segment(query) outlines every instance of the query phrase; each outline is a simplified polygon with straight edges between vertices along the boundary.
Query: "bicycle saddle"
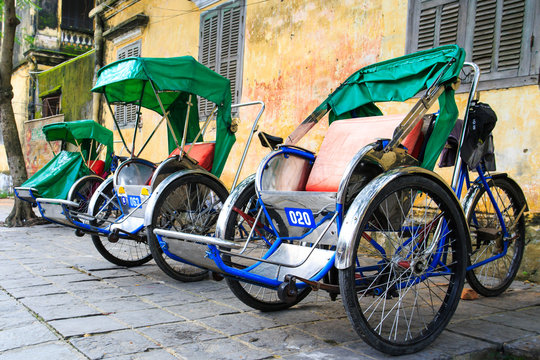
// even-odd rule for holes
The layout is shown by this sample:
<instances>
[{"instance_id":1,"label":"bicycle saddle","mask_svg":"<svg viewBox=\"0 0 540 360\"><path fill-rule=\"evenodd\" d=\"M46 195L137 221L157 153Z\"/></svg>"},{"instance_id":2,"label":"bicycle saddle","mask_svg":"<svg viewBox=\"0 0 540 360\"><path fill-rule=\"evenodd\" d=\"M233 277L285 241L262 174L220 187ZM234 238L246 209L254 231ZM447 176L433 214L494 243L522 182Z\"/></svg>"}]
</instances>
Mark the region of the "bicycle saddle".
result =
<instances>
[{"instance_id":1,"label":"bicycle saddle","mask_svg":"<svg viewBox=\"0 0 540 360\"><path fill-rule=\"evenodd\" d=\"M274 150L278 147L277 146L283 143L283 138L275 136L270 135L264 132L259 132L258 135L260 141L262 146L264 147L268 147Z\"/></svg>"}]
</instances>

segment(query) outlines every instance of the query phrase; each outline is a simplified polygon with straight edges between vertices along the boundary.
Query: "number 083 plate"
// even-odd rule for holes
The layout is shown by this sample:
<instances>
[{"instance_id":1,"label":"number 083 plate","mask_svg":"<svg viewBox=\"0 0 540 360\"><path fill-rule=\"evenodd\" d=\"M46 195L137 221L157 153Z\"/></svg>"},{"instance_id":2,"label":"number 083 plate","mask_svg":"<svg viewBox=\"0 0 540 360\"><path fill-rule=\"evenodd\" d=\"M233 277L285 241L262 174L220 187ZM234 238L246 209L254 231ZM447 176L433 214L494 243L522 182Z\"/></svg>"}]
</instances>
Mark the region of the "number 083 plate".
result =
<instances>
[{"instance_id":1,"label":"number 083 plate","mask_svg":"<svg viewBox=\"0 0 540 360\"><path fill-rule=\"evenodd\" d=\"M316 226L313 214L310 209L296 208L288 208L284 208L288 221L291 226L305 227L310 228L316 228Z\"/></svg>"}]
</instances>

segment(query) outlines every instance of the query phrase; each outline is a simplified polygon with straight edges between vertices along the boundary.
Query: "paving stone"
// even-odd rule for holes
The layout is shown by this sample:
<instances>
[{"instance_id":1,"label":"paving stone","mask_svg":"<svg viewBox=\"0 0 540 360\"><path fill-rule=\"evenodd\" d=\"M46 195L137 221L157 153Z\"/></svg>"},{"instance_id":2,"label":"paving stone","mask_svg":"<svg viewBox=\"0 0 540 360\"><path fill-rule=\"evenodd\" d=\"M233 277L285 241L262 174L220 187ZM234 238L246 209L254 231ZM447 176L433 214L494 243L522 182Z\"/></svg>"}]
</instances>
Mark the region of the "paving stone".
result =
<instances>
[{"instance_id":1,"label":"paving stone","mask_svg":"<svg viewBox=\"0 0 540 360\"><path fill-rule=\"evenodd\" d=\"M128 327L115 320L108 316L103 315L99 316L93 316L81 318L77 318L51 321L49 324L54 327L57 331L65 337L80 336L87 334L91 334L102 333L117 330L125 329Z\"/></svg>"},{"instance_id":2,"label":"paving stone","mask_svg":"<svg viewBox=\"0 0 540 360\"><path fill-rule=\"evenodd\" d=\"M105 357L104 360L175 360L179 358L175 357L165 350L158 349L156 350L151 350L140 353L125 355L116 356L110 357Z\"/></svg>"},{"instance_id":3,"label":"paving stone","mask_svg":"<svg viewBox=\"0 0 540 360\"><path fill-rule=\"evenodd\" d=\"M177 346L183 344L196 343L204 341L217 339L225 337L225 335L210 330L204 327L191 322L180 322L171 324L159 325L138 329L141 332L158 342L161 346L168 347Z\"/></svg>"},{"instance_id":4,"label":"paving stone","mask_svg":"<svg viewBox=\"0 0 540 360\"><path fill-rule=\"evenodd\" d=\"M39 276L56 276L67 275L80 274L81 272L75 269L70 266L65 265L58 267L54 267L46 266L46 264L43 266L32 266L32 269L35 274Z\"/></svg>"},{"instance_id":5,"label":"paving stone","mask_svg":"<svg viewBox=\"0 0 540 360\"><path fill-rule=\"evenodd\" d=\"M32 323L36 321L36 318L25 309L23 307L13 304L9 307L4 306L0 306L0 331Z\"/></svg>"},{"instance_id":6,"label":"paving stone","mask_svg":"<svg viewBox=\"0 0 540 360\"><path fill-rule=\"evenodd\" d=\"M294 325L299 329L324 340L324 341L336 344L357 340L358 336L352 327L348 319L335 319L331 320L314 322L312 323L300 324Z\"/></svg>"},{"instance_id":7,"label":"paving stone","mask_svg":"<svg viewBox=\"0 0 540 360\"><path fill-rule=\"evenodd\" d=\"M294 327L288 326L248 333L248 334L238 336L238 339L251 344L259 348L271 351L273 355L280 355L291 354L301 352L308 352L323 348L329 345L323 341L301 331Z\"/></svg>"},{"instance_id":8,"label":"paving stone","mask_svg":"<svg viewBox=\"0 0 540 360\"><path fill-rule=\"evenodd\" d=\"M537 335L517 340L513 342L507 343L503 345L503 350L504 354L515 357L521 359L526 359L535 360L540 359L540 335Z\"/></svg>"},{"instance_id":9,"label":"paving stone","mask_svg":"<svg viewBox=\"0 0 540 360\"><path fill-rule=\"evenodd\" d=\"M522 308L531 306L540 305L540 291L538 291L538 286L533 289L537 291L521 291L519 290L510 292L506 292L496 297L486 298L482 299L482 304L484 305L496 307L501 309L510 310L514 310Z\"/></svg>"},{"instance_id":10,"label":"paving stone","mask_svg":"<svg viewBox=\"0 0 540 360\"><path fill-rule=\"evenodd\" d=\"M120 312L131 311L156 308L156 306L150 303L143 301L143 298L138 297L134 296L125 297L108 299L93 300L92 303L95 306L105 312L109 312L113 313Z\"/></svg>"},{"instance_id":11,"label":"paving stone","mask_svg":"<svg viewBox=\"0 0 540 360\"><path fill-rule=\"evenodd\" d=\"M101 315L101 312L83 303L78 301L73 302L68 304L47 306L40 306L31 309L34 311L41 317L46 321L58 320L62 319L77 318L90 316L95 315Z\"/></svg>"},{"instance_id":12,"label":"paving stone","mask_svg":"<svg viewBox=\"0 0 540 360\"><path fill-rule=\"evenodd\" d=\"M455 323L463 321L468 321L472 319L488 316L504 311L501 309L483 305L477 302L477 300L471 301L467 301L461 300L457 309L451 319L451 323Z\"/></svg>"},{"instance_id":13,"label":"paving stone","mask_svg":"<svg viewBox=\"0 0 540 360\"><path fill-rule=\"evenodd\" d=\"M79 301L77 298L70 294L64 293L60 293L58 294L54 294L41 296L29 297L24 298L20 300L22 303L31 308L35 306L55 306Z\"/></svg>"},{"instance_id":14,"label":"paving stone","mask_svg":"<svg viewBox=\"0 0 540 360\"><path fill-rule=\"evenodd\" d=\"M203 301L205 302L200 302L177 306L172 306L168 308L172 312L180 315L190 320L200 319L214 316L227 314L238 313L238 310L231 307L225 306L212 301Z\"/></svg>"},{"instance_id":15,"label":"paving stone","mask_svg":"<svg viewBox=\"0 0 540 360\"><path fill-rule=\"evenodd\" d=\"M157 308L155 309L148 309L133 311L125 312L121 312L114 314L114 317L128 324L133 327L138 327L162 324L181 321L182 319L167 311L162 310Z\"/></svg>"},{"instance_id":16,"label":"paving stone","mask_svg":"<svg viewBox=\"0 0 540 360\"><path fill-rule=\"evenodd\" d=\"M22 288L26 288L35 286L48 285L53 284L50 282L34 276L22 281L18 279L12 280L0 280L0 286L7 290L8 292L12 289Z\"/></svg>"},{"instance_id":17,"label":"paving stone","mask_svg":"<svg viewBox=\"0 0 540 360\"><path fill-rule=\"evenodd\" d=\"M162 288L165 286L161 284L151 283L153 284L142 284L119 287L131 295L135 295L142 296L152 294L166 293L170 293L172 289L166 288Z\"/></svg>"},{"instance_id":18,"label":"paving stone","mask_svg":"<svg viewBox=\"0 0 540 360\"><path fill-rule=\"evenodd\" d=\"M18 299L26 297L30 297L47 295L64 294L68 292L60 288L55 285L43 285L41 286L35 286L27 288L17 288L10 291L11 295Z\"/></svg>"},{"instance_id":19,"label":"paving stone","mask_svg":"<svg viewBox=\"0 0 540 360\"><path fill-rule=\"evenodd\" d=\"M511 311L497 314L492 316L485 317L482 319L491 322L524 330L534 332L540 334L540 317L531 317L529 314L518 311Z\"/></svg>"},{"instance_id":20,"label":"paving stone","mask_svg":"<svg viewBox=\"0 0 540 360\"><path fill-rule=\"evenodd\" d=\"M298 354L292 355L286 355L281 358L289 360L314 359L330 359L351 360L358 359L356 360L372 359L372 357L363 356L356 353L348 349L341 347L333 347L331 348L326 348L308 352L303 352Z\"/></svg>"},{"instance_id":21,"label":"paving stone","mask_svg":"<svg viewBox=\"0 0 540 360\"><path fill-rule=\"evenodd\" d=\"M262 318L250 315L249 313L242 313L240 314L235 314L218 316L209 318L205 318L200 321L214 329L221 331L230 336L261 330L265 328L277 327L279 325L271 319Z\"/></svg>"},{"instance_id":22,"label":"paving stone","mask_svg":"<svg viewBox=\"0 0 540 360\"><path fill-rule=\"evenodd\" d=\"M450 324L447 329L458 333L494 343L501 343L513 341L520 338L529 335L526 331L503 325L490 322L480 319L475 319L466 322L462 322L454 324Z\"/></svg>"},{"instance_id":23,"label":"paving stone","mask_svg":"<svg viewBox=\"0 0 540 360\"><path fill-rule=\"evenodd\" d=\"M291 325L314 321L328 319L320 314L316 312L312 311L313 308L309 306L295 307L285 310L287 311L270 312L266 313L257 311L254 311L255 315L260 317L272 319L275 322L280 325Z\"/></svg>"},{"instance_id":24,"label":"paving stone","mask_svg":"<svg viewBox=\"0 0 540 360\"><path fill-rule=\"evenodd\" d=\"M195 303L205 301L203 297L185 292L171 289L171 292L168 294L152 294L140 296L146 300L152 302L161 307L167 306L171 306L187 304Z\"/></svg>"},{"instance_id":25,"label":"paving stone","mask_svg":"<svg viewBox=\"0 0 540 360\"><path fill-rule=\"evenodd\" d=\"M25 346L37 344L55 340L57 340L56 336L44 325L36 321L33 323L0 331L0 352Z\"/></svg>"},{"instance_id":26,"label":"paving stone","mask_svg":"<svg viewBox=\"0 0 540 360\"><path fill-rule=\"evenodd\" d=\"M0 354L0 358L3 360L17 360L40 359L69 360L80 359L87 359L83 355L79 353L70 346L64 343L58 342L53 343L46 343L20 349L11 350Z\"/></svg>"},{"instance_id":27,"label":"paving stone","mask_svg":"<svg viewBox=\"0 0 540 360\"><path fill-rule=\"evenodd\" d=\"M91 271L89 273L93 276L103 279L109 279L127 277L139 276L140 275L135 272L131 271L127 269L105 269L101 270L97 270Z\"/></svg>"},{"instance_id":28,"label":"paving stone","mask_svg":"<svg viewBox=\"0 0 540 360\"><path fill-rule=\"evenodd\" d=\"M271 353L265 350L250 347L239 342L228 339L218 339L204 342L191 343L177 347L173 347L173 350L183 357L193 360L220 359L225 360L229 359L233 360L240 359L259 359L271 357Z\"/></svg>"},{"instance_id":29,"label":"paving stone","mask_svg":"<svg viewBox=\"0 0 540 360\"><path fill-rule=\"evenodd\" d=\"M46 276L47 280L59 285L72 283L77 282L83 282L96 280L90 275L85 273L77 272L77 273L61 275L53 276Z\"/></svg>"},{"instance_id":30,"label":"paving stone","mask_svg":"<svg viewBox=\"0 0 540 360\"><path fill-rule=\"evenodd\" d=\"M141 353L158 348L158 346L139 334L131 330L124 330L104 334L100 334L92 336L71 339L72 344L87 356L92 359L99 359L107 357L112 357L130 354Z\"/></svg>"}]
</instances>

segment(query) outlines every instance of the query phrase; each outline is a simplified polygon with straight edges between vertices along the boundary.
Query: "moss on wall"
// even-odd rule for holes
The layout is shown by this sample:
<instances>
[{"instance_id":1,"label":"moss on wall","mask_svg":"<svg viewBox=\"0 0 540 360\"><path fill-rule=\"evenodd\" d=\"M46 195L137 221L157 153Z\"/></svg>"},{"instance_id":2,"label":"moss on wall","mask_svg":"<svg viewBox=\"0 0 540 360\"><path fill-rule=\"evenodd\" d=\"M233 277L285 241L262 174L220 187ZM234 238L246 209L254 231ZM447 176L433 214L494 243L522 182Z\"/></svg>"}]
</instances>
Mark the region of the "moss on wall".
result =
<instances>
[{"instance_id":1,"label":"moss on wall","mask_svg":"<svg viewBox=\"0 0 540 360\"><path fill-rule=\"evenodd\" d=\"M90 90L93 84L93 77L95 58L95 51L91 51L50 69L38 75L39 90L39 95L50 93L55 89L61 88L61 112L65 117L65 121L69 121L92 118L92 94Z\"/></svg>"}]
</instances>

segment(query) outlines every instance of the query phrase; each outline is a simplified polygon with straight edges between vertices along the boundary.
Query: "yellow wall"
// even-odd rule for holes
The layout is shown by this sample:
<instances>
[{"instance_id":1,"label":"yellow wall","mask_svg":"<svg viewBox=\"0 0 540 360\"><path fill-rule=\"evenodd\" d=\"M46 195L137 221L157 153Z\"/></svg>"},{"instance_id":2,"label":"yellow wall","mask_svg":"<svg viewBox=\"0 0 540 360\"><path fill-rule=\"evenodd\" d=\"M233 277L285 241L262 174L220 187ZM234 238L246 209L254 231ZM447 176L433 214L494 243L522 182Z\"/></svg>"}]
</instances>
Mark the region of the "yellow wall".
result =
<instances>
[{"instance_id":1,"label":"yellow wall","mask_svg":"<svg viewBox=\"0 0 540 360\"><path fill-rule=\"evenodd\" d=\"M19 137L22 145L24 140L23 132L24 128L24 122L28 117L28 100L29 76L28 71L29 69L27 65L23 65L14 72L11 79L11 83L13 88L14 96L12 100L12 104L19 133ZM4 146L0 144L0 172L7 172L8 170L7 158L5 152Z\"/></svg>"},{"instance_id":2,"label":"yellow wall","mask_svg":"<svg viewBox=\"0 0 540 360\"><path fill-rule=\"evenodd\" d=\"M266 104L266 110L261 120L259 129L274 135L285 137L334 89L349 75L359 68L371 63L403 55L405 50L408 0L371 1L367 0L327 0L293 1L270 0L266 2L247 0L242 101L263 100ZM494 133L498 170L507 172L523 186L532 212L540 212L540 192L538 188L539 142L533 137L540 132L540 93L537 86L524 87L482 92L481 100L490 103L498 114L499 120ZM106 47L106 63L115 61L118 48L142 38L142 56L157 56L161 57L189 55L198 57L199 26L201 11L190 1L142 0L108 19L108 24L113 26L142 11L151 18L141 35L117 44L108 41ZM230 185L256 112L255 108L241 111L237 141L222 177L226 184ZM268 151L254 139L240 179L254 172L261 159ZM142 157L161 162L166 155L165 131L163 127ZM327 121L322 121L298 145L316 150L325 132ZM137 135L139 144L152 129L159 116L144 111L142 136ZM382 106L388 113L407 112L409 104L397 106ZM463 110L465 95L457 95L458 106ZM107 114L107 126L112 127L112 119ZM442 170L447 178L450 171ZM111 9L105 16L113 14Z\"/></svg>"}]
</instances>

